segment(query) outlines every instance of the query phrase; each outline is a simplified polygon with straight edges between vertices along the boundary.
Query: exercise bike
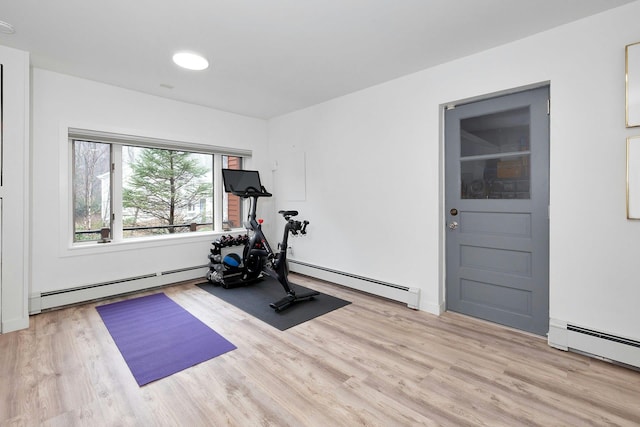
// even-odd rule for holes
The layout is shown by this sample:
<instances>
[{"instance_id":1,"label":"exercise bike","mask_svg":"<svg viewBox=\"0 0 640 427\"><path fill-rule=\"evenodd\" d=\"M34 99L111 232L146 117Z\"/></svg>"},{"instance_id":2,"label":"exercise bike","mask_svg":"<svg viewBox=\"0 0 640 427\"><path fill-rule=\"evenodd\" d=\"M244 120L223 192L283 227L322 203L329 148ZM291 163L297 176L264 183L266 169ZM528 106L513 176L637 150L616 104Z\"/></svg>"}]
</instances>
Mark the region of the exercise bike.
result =
<instances>
[{"instance_id":1,"label":"exercise bike","mask_svg":"<svg viewBox=\"0 0 640 427\"><path fill-rule=\"evenodd\" d=\"M273 251L262 231L262 220L256 218L258 198L272 196L261 184L258 171L227 169L222 169L225 192L229 193L250 201L248 219L244 225L248 232L246 236L225 239L229 245L238 244L244 244L243 254L241 259L237 256L224 266L227 270L223 271L218 267L223 264L215 263L220 261L219 251L213 251L209 258L214 263L206 277L213 284L220 284L225 288L241 286L250 284L258 280L265 274L276 279L282 286L286 294L282 299L269 304L275 311L279 312L298 302L312 299L320 293L313 291L302 293L296 293L288 280L287 252L289 235L305 235L309 222L293 219L299 212L291 210L284 210L278 211L286 221L282 241L278 246L278 253Z\"/></svg>"}]
</instances>

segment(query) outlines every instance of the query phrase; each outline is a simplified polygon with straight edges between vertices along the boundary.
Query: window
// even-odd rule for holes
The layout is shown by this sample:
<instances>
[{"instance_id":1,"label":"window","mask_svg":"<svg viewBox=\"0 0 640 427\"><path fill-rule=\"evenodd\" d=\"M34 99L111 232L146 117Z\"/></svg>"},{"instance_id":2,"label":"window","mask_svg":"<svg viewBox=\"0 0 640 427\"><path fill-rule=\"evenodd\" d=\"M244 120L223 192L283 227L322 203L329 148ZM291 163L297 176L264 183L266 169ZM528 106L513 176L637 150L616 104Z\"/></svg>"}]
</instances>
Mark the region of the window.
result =
<instances>
[{"instance_id":1,"label":"window","mask_svg":"<svg viewBox=\"0 0 640 427\"><path fill-rule=\"evenodd\" d=\"M240 197L224 192L224 201L225 205L224 207L225 217L223 221L223 229L228 230L235 228L239 228L243 226L242 220L243 216L242 205ZM231 156L222 156L223 164L223 168L234 169L242 169L242 158Z\"/></svg>"},{"instance_id":2,"label":"window","mask_svg":"<svg viewBox=\"0 0 640 427\"><path fill-rule=\"evenodd\" d=\"M145 237L209 231L229 230L242 227L243 204L238 197L224 193L221 181L221 168L242 169L244 155L233 155L220 150L180 143L70 129L70 141L73 160L72 186L73 202L73 242L91 241L106 242Z\"/></svg>"},{"instance_id":3,"label":"window","mask_svg":"<svg viewBox=\"0 0 640 427\"><path fill-rule=\"evenodd\" d=\"M74 241L98 240L102 228L110 228L111 212L110 171L111 158L110 146L106 144L79 140L74 142L72 149L74 162L73 171L73 189Z\"/></svg>"},{"instance_id":4,"label":"window","mask_svg":"<svg viewBox=\"0 0 640 427\"><path fill-rule=\"evenodd\" d=\"M528 107L524 107L476 117L465 118L460 121L460 151L461 199L530 199L530 113Z\"/></svg>"}]
</instances>

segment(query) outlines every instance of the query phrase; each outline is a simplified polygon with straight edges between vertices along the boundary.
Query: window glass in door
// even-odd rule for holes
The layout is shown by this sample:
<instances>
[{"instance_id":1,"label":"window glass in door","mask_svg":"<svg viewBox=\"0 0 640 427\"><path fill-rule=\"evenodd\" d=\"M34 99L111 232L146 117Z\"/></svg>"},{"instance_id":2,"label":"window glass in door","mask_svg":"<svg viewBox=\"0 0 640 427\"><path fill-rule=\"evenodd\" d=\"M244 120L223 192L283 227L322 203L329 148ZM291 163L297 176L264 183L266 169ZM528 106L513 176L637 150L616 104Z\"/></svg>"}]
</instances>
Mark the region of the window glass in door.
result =
<instances>
[{"instance_id":1,"label":"window glass in door","mask_svg":"<svg viewBox=\"0 0 640 427\"><path fill-rule=\"evenodd\" d=\"M461 199L530 199L530 116L528 106L499 112L479 117L471 117L460 121L460 165Z\"/></svg>"}]
</instances>

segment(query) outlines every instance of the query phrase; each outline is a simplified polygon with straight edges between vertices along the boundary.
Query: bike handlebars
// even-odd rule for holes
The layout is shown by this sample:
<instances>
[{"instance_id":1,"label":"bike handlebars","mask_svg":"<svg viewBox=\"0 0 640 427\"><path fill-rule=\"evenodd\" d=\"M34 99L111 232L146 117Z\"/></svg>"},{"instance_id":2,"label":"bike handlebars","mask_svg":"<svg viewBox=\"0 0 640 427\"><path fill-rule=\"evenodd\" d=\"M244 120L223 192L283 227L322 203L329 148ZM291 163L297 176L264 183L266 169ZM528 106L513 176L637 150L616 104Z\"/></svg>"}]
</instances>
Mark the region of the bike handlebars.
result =
<instances>
[{"instance_id":1,"label":"bike handlebars","mask_svg":"<svg viewBox=\"0 0 640 427\"><path fill-rule=\"evenodd\" d=\"M286 221L288 221L289 225L289 229L293 235L297 235L299 231L299 233L305 236L306 232L306 228L310 221L297 221L290 218L298 215L298 211L294 210L280 210L278 213L282 215Z\"/></svg>"},{"instance_id":2,"label":"bike handlebars","mask_svg":"<svg viewBox=\"0 0 640 427\"><path fill-rule=\"evenodd\" d=\"M272 197L272 194L266 191L263 185L260 190L254 187L250 186L243 191L238 191L232 190L231 192L232 194L242 198L257 197Z\"/></svg>"},{"instance_id":3,"label":"bike handlebars","mask_svg":"<svg viewBox=\"0 0 640 427\"><path fill-rule=\"evenodd\" d=\"M289 225L289 229L293 235L297 235L299 233L303 235L306 235L306 228L309 223L309 221L302 221L290 220L288 221Z\"/></svg>"}]
</instances>

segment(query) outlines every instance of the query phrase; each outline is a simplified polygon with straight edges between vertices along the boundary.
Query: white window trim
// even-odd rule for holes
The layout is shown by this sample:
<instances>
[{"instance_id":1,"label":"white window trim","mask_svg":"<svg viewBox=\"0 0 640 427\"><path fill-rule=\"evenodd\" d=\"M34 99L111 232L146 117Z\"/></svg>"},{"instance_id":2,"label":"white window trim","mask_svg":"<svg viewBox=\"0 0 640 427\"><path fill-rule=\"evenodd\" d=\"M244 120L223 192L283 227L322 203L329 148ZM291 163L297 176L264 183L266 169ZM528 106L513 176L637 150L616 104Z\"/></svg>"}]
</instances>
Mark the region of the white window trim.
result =
<instances>
[{"instance_id":1,"label":"white window trim","mask_svg":"<svg viewBox=\"0 0 640 427\"><path fill-rule=\"evenodd\" d=\"M222 155L242 157L244 168L251 162L252 150L240 149L189 142L185 140L168 139L146 136L136 136L135 133L91 130L87 127L61 126L60 131L61 148L60 153L60 236L60 257L66 257L133 250L171 245L210 242L221 235L245 230L240 228L222 232L222 215L214 215L214 231L206 231L195 233L180 233L169 235L122 239L122 219L117 215L113 225L114 231L119 229L120 239L108 243L86 242L74 242L73 237L74 230L73 217L73 191L72 187L73 165L72 139L80 139L122 145L133 145L152 148L183 150L214 155L214 176L221 177ZM214 205L222 206L224 191L222 179L214 179ZM117 179L121 168L117 168L112 179ZM120 203L123 201L114 199L112 203ZM114 158L113 163L119 160Z\"/></svg>"},{"instance_id":2,"label":"white window trim","mask_svg":"<svg viewBox=\"0 0 640 427\"><path fill-rule=\"evenodd\" d=\"M69 127L67 134L67 139L84 139L96 142L100 142L124 145L133 145L142 147L168 149L169 150L184 150L198 153L215 154L244 157L251 157L251 150L231 148L227 147L208 145L190 142L151 137L100 131L79 128Z\"/></svg>"}]
</instances>

